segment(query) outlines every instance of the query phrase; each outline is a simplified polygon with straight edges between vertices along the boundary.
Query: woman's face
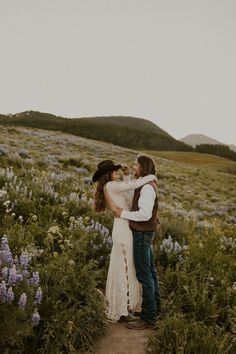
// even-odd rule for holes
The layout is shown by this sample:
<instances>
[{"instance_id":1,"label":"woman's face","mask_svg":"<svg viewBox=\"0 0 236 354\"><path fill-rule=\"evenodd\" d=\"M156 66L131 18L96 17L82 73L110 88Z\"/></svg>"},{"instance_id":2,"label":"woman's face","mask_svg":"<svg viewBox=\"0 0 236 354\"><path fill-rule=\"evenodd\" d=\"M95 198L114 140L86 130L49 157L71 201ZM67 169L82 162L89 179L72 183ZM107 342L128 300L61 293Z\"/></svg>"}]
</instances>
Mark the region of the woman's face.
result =
<instances>
[{"instance_id":1,"label":"woman's face","mask_svg":"<svg viewBox=\"0 0 236 354\"><path fill-rule=\"evenodd\" d=\"M116 170L113 171L111 177L113 182L114 181L121 179L120 178L119 172Z\"/></svg>"}]
</instances>

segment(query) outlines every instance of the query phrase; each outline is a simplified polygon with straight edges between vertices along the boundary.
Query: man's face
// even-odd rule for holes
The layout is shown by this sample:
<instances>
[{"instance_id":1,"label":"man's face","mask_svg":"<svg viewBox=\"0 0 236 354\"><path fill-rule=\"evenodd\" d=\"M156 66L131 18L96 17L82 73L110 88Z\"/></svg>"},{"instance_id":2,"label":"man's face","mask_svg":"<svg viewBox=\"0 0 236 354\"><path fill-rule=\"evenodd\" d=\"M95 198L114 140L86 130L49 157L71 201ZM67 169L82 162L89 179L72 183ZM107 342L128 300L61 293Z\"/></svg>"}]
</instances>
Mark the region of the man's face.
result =
<instances>
[{"instance_id":1,"label":"man's face","mask_svg":"<svg viewBox=\"0 0 236 354\"><path fill-rule=\"evenodd\" d=\"M138 178L141 176L141 165L136 161L138 160L136 160L133 166L134 175L137 179Z\"/></svg>"}]
</instances>

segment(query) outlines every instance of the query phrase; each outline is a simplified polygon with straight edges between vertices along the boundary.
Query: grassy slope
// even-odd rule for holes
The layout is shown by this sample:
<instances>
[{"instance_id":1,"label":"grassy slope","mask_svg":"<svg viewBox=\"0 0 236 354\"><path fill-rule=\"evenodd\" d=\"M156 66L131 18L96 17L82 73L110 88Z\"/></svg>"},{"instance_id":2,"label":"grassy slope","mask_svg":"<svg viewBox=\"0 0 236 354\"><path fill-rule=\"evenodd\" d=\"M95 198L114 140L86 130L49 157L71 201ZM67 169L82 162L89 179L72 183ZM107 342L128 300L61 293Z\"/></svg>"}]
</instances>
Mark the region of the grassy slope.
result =
<instances>
[{"instance_id":1,"label":"grassy slope","mask_svg":"<svg viewBox=\"0 0 236 354\"><path fill-rule=\"evenodd\" d=\"M166 189L167 193L162 199L172 204L174 201L171 196L171 193L176 193L178 197L187 208L191 208L191 196L196 195L198 199L209 199L209 195L213 196L217 195L218 200L225 202L230 201L236 203L236 191L234 187L236 180L236 163L223 158L198 153L182 152L168 152L138 151L126 148L119 147L111 144L75 136L69 134L47 130L34 129L19 127L15 128L11 128L0 126L0 144L6 144L17 151L21 148L25 148L39 159L50 154L62 159L68 156L88 160L91 167L91 171L94 171L98 162L104 159L113 159L116 163L126 162L132 166L138 153L142 152L147 153L154 158L157 169L157 173L160 178L159 186ZM191 188L188 196L185 192Z\"/></svg>"},{"instance_id":2,"label":"grassy slope","mask_svg":"<svg viewBox=\"0 0 236 354\"><path fill-rule=\"evenodd\" d=\"M207 229L204 233L200 228L196 233L184 220L176 218L174 212L192 211L198 213L218 211L213 217L207 217L213 225L216 237L228 235L230 227L225 223L229 216L233 217L235 213L236 197L236 175L232 173L227 173L227 168L236 169L236 163L214 156L196 153L183 153L149 152L155 161L159 178L158 185L162 207L159 212L163 232L160 237L169 233L179 241L186 236L190 246L187 267L182 270L171 268L165 270L158 266L162 289L164 309L163 313L164 318L159 321L159 329L152 334L158 337L162 352L179 352L178 350L169 351L170 343L176 339L179 348L183 351L182 342L186 353L190 347L193 353L196 345L201 344L201 349L206 347L206 342L211 344L217 339L218 335L210 336L201 331L198 336L191 328L198 318L197 326L201 326L202 317L210 329L209 321L214 324L214 320L221 310L224 325L227 312L232 306L232 319L235 294L231 296L231 302L227 296L231 293L232 282L235 278L230 281L230 273L234 274L235 265L234 255L221 253L219 245L215 248L212 236ZM44 165L40 163L49 155L58 160L77 161L80 167L90 167L87 177L92 175L98 162L109 157L116 162L125 162L131 165L137 156L137 151L56 131L33 129L22 127L12 127L0 126L0 149L6 149L7 155L0 157L3 166L4 160L9 170L13 168L18 177L17 184L22 181L26 188L32 185L30 180L25 179L33 176L37 177L35 185L49 187L52 183L65 197L70 192L86 193L91 194L95 185L88 189L84 186L82 180L83 176L74 171L75 164ZM56 214L50 213L46 215L47 222L42 229L44 234L47 229L55 223L54 216L58 215L57 225L61 225L61 213L65 210L61 204L56 205ZM55 178L56 172L63 177L69 172L70 180L64 179L59 183ZM186 317L190 320L182 322L177 320L183 311L187 312ZM68 215L79 216L88 215L76 211L73 204L73 208ZM25 149L30 159L19 157L20 149ZM52 320L48 331L54 335L51 328L56 328L55 332L58 336L58 325L51 327ZM196 353L218 353L219 351L203 350ZM32 240L35 234L36 226L32 226ZM169 206L174 207L169 216L168 212ZM8 185L9 190L15 190L15 186ZM157 243L154 249L159 252L159 243ZM186 309L181 306L185 303L189 305ZM222 339L220 344L215 345L221 350ZM19 231L26 237L28 232ZM68 267L66 263L65 272L66 278ZM12 224L8 226L12 234ZM157 253L157 263L161 259ZM233 208L224 210L224 206ZM161 352L156 349L152 353ZM29 169L33 174L27 174ZM51 299L52 287L49 294ZM208 294L213 295L208 299ZM19 192L17 198L21 198ZM43 210L47 205L39 209ZM214 282L212 289L212 278ZM102 221L106 227L106 222Z\"/></svg>"}]
</instances>

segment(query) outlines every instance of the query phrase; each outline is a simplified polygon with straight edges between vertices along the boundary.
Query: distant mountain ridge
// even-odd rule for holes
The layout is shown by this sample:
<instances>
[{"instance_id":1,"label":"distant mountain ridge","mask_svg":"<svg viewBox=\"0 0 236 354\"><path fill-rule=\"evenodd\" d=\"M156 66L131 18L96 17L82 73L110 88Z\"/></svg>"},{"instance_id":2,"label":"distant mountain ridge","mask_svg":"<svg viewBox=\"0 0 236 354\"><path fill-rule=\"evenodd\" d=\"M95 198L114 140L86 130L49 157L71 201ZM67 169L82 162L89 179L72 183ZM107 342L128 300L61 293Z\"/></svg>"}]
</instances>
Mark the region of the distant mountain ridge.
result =
<instances>
[{"instance_id":1,"label":"distant mountain ridge","mask_svg":"<svg viewBox=\"0 0 236 354\"><path fill-rule=\"evenodd\" d=\"M8 125L27 126L42 129L57 130L80 136L87 138L106 142L121 146L135 149L152 150L187 151L193 151L192 147L182 142L177 140L155 124L143 118L132 117L128 116L93 117L83 118L67 118L37 111L27 111L15 114L0 115L0 124Z\"/></svg>"},{"instance_id":2,"label":"distant mountain ridge","mask_svg":"<svg viewBox=\"0 0 236 354\"><path fill-rule=\"evenodd\" d=\"M231 150L236 152L236 146L232 144L226 144L219 141L203 134L190 134L181 139L179 140L187 144L193 146L191 147L196 147L196 145L205 144L215 145L217 144L224 145L228 146Z\"/></svg>"}]
</instances>

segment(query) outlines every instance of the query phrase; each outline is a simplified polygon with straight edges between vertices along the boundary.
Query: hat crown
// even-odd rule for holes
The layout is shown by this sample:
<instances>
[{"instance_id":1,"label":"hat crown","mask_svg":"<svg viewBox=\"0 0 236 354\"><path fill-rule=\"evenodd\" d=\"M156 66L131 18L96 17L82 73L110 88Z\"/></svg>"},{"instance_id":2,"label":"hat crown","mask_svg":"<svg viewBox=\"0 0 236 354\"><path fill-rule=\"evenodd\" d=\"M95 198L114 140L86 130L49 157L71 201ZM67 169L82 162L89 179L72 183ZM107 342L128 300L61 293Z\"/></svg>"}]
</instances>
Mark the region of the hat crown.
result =
<instances>
[{"instance_id":1,"label":"hat crown","mask_svg":"<svg viewBox=\"0 0 236 354\"><path fill-rule=\"evenodd\" d=\"M97 169L100 169L106 167L114 166L114 162L111 160L103 160L105 161L101 161L97 166Z\"/></svg>"},{"instance_id":2,"label":"hat crown","mask_svg":"<svg viewBox=\"0 0 236 354\"><path fill-rule=\"evenodd\" d=\"M117 164L117 165L111 160L103 160L97 165L97 169L94 174L92 178L93 182L97 181L103 174L109 172L120 169L121 168L121 164Z\"/></svg>"}]
</instances>

